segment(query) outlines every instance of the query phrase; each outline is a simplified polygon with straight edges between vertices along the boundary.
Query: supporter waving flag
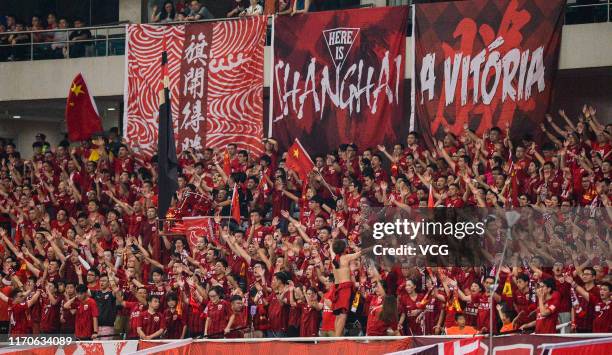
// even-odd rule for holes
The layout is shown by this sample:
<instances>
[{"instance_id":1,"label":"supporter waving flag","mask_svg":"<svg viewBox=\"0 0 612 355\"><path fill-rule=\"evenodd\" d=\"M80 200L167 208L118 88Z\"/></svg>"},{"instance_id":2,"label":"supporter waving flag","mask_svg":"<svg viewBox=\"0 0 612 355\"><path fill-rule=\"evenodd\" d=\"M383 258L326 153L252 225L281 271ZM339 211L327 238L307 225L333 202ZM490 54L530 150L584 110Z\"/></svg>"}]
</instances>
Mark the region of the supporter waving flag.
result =
<instances>
[{"instance_id":1,"label":"supporter waving flag","mask_svg":"<svg viewBox=\"0 0 612 355\"><path fill-rule=\"evenodd\" d=\"M103 130L100 116L92 96L81 73L79 73L73 80L71 84L67 99L65 114L66 126L67 124L68 138L72 141L79 141L88 140L95 133Z\"/></svg>"},{"instance_id":2,"label":"supporter waving flag","mask_svg":"<svg viewBox=\"0 0 612 355\"><path fill-rule=\"evenodd\" d=\"M286 160L286 166L291 169L295 171L299 176L302 181L307 181L308 175L314 168L314 165L310 157L297 138L296 138L292 146L289 148Z\"/></svg>"}]
</instances>

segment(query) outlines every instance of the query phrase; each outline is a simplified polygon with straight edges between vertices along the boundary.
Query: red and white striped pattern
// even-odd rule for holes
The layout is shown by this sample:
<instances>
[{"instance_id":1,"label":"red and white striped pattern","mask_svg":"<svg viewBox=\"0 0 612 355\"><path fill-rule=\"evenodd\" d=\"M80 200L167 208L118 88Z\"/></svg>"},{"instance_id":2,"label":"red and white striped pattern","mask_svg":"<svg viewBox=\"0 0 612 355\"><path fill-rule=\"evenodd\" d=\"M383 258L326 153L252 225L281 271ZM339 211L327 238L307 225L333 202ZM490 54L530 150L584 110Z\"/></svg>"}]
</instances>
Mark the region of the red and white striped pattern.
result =
<instances>
[{"instance_id":1,"label":"red and white striped pattern","mask_svg":"<svg viewBox=\"0 0 612 355\"><path fill-rule=\"evenodd\" d=\"M214 24L212 44L207 74L208 85L207 93L206 132L206 147L221 148L231 142L258 155L263 151L262 139L263 135L263 79L264 52L267 17L261 16L237 20L219 22ZM127 32L127 54L124 121L124 134L128 139L143 155L148 156L155 154L157 141L158 92L162 89L160 63L164 39L167 46L171 93L172 116L178 117L180 73L185 36L185 25L173 26L129 25ZM230 63L236 63L242 57L241 64L234 67ZM175 135L178 129L177 119L175 119ZM221 70L210 70L216 67ZM175 141L180 142L180 136Z\"/></svg>"},{"instance_id":2,"label":"red and white striped pattern","mask_svg":"<svg viewBox=\"0 0 612 355\"><path fill-rule=\"evenodd\" d=\"M126 81L124 97L125 103L123 132L132 145L138 149L141 154L148 156L155 154L157 147L158 124L157 124L159 105L158 93L162 89L161 54L163 50L163 42L166 42L168 57L168 65L171 93L171 105L173 117L178 117L178 98L179 82L184 39L185 39L185 25L174 26L128 25L127 31L126 48L127 57L126 68Z\"/></svg>"},{"instance_id":3,"label":"red and white striped pattern","mask_svg":"<svg viewBox=\"0 0 612 355\"><path fill-rule=\"evenodd\" d=\"M215 24L211 49L208 76L207 134L206 145L213 148L221 148L232 142L237 144L241 148L257 154L263 153L262 139L263 135L263 95L264 73L264 52L267 17L259 16L233 21L225 21ZM241 56L244 63L232 69L216 71L211 69L220 65L227 65L231 62L237 61Z\"/></svg>"}]
</instances>

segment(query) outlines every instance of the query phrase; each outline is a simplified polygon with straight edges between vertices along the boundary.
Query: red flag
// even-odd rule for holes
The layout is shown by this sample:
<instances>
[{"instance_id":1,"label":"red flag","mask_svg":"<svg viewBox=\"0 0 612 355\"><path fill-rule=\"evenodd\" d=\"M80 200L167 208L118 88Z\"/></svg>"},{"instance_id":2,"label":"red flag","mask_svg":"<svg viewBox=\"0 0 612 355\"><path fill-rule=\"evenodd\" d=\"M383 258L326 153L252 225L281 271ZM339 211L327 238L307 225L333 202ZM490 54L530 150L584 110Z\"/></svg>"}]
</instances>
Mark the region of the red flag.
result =
<instances>
[{"instance_id":1,"label":"red flag","mask_svg":"<svg viewBox=\"0 0 612 355\"><path fill-rule=\"evenodd\" d=\"M88 89L84 79L80 72L72 82L68 95L66 106L65 117L68 133L69 140L76 141L88 140L94 133L103 131L101 120L94 101Z\"/></svg>"},{"instance_id":2,"label":"red flag","mask_svg":"<svg viewBox=\"0 0 612 355\"><path fill-rule=\"evenodd\" d=\"M195 217L191 218L184 218L181 226L173 231L178 232L184 232L186 236L191 250L195 250L198 237L204 237L208 241L212 240L213 233L212 224L212 217Z\"/></svg>"},{"instance_id":3,"label":"red flag","mask_svg":"<svg viewBox=\"0 0 612 355\"><path fill-rule=\"evenodd\" d=\"M435 206L435 202L433 194L433 189L431 184L430 183L429 190L428 203L427 207L430 208L436 207Z\"/></svg>"},{"instance_id":4,"label":"red flag","mask_svg":"<svg viewBox=\"0 0 612 355\"><path fill-rule=\"evenodd\" d=\"M232 218L236 223L240 223L241 218L240 207L239 198L238 187L238 183L235 183L234 186L231 203L231 214Z\"/></svg>"},{"instance_id":5,"label":"red flag","mask_svg":"<svg viewBox=\"0 0 612 355\"><path fill-rule=\"evenodd\" d=\"M230 156L226 147L226 149L223 156L223 170L226 175L229 176L231 175L231 167Z\"/></svg>"},{"instance_id":6,"label":"red flag","mask_svg":"<svg viewBox=\"0 0 612 355\"><path fill-rule=\"evenodd\" d=\"M291 169L295 171L300 177L302 181L306 181L310 172L314 169L314 164L306 151L302 146L297 138L296 138L293 145L289 148L285 164L286 167Z\"/></svg>"}]
</instances>

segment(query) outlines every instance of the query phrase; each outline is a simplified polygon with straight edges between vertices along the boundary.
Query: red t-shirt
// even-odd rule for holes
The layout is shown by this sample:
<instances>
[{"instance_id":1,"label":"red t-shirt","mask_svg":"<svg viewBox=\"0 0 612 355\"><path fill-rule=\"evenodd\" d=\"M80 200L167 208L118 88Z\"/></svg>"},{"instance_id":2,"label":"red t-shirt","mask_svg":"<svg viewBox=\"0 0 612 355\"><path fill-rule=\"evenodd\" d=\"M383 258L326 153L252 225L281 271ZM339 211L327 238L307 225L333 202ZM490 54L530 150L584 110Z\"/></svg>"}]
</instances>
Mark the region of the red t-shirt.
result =
<instances>
[{"instance_id":1,"label":"red t-shirt","mask_svg":"<svg viewBox=\"0 0 612 355\"><path fill-rule=\"evenodd\" d=\"M298 305L301 309L300 330L300 337L314 337L318 336L318 328L319 322L321 315L320 311L312 307L306 303L302 303Z\"/></svg>"},{"instance_id":2,"label":"red t-shirt","mask_svg":"<svg viewBox=\"0 0 612 355\"><path fill-rule=\"evenodd\" d=\"M67 301L64 297L60 303L61 316L60 321L61 322L60 329L63 334L69 334L74 333L75 325L75 314L72 313L72 310L76 310L78 307L78 300L75 300L72 304L70 309L64 309L64 305ZM63 317L63 322L62 320Z\"/></svg>"},{"instance_id":3,"label":"red t-shirt","mask_svg":"<svg viewBox=\"0 0 612 355\"><path fill-rule=\"evenodd\" d=\"M125 301L125 308L129 310L130 317L129 320L129 327L127 337L129 339L138 338L137 328L138 324L141 314L145 312L147 308L143 303L137 302Z\"/></svg>"},{"instance_id":4,"label":"red t-shirt","mask_svg":"<svg viewBox=\"0 0 612 355\"><path fill-rule=\"evenodd\" d=\"M183 329L185 325L185 320L182 315L175 311L169 310L171 309L166 309L164 313L165 323L167 331L165 338L170 339L180 339Z\"/></svg>"},{"instance_id":5,"label":"red t-shirt","mask_svg":"<svg viewBox=\"0 0 612 355\"><path fill-rule=\"evenodd\" d=\"M23 302L18 304L14 304L11 299L9 301L9 307L10 323L11 327L10 334L13 335L22 335L31 334L31 329L27 303Z\"/></svg>"},{"instance_id":6,"label":"red t-shirt","mask_svg":"<svg viewBox=\"0 0 612 355\"><path fill-rule=\"evenodd\" d=\"M88 298L84 301L80 302L79 306L78 306L75 318L75 337L82 339L87 339L92 337L93 331L93 318L99 315L97 304L93 298Z\"/></svg>"},{"instance_id":7,"label":"red t-shirt","mask_svg":"<svg viewBox=\"0 0 612 355\"><path fill-rule=\"evenodd\" d=\"M331 331L335 330L335 317L332 308L324 304L322 315L321 330L324 331ZM334 286L332 286L330 290L324 295L324 299L328 299L331 300L333 293Z\"/></svg>"},{"instance_id":8,"label":"red t-shirt","mask_svg":"<svg viewBox=\"0 0 612 355\"><path fill-rule=\"evenodd\" d=\"M166 325L165 324L165 318L160 312L156 312L152 314L148 311L141 312L139 319L138 317L137 327L142 329L143 333L148 336L156 332L161 329L165 329Z\"/></svg>"},{"instance_id":9,"label":"red t-shirt","mask_svg":"<svg viewBox=\"0 0 612 355\"><path fill-rule=\"evenodd\" d=\"M208 324L207 334L212 335L210 334L222 333L227 325L227 324L232 313L230 303L224 300L220 300L218 303L214 304L210 301L204 311L204 315L208 318L209 326Z\"/></svg>"},{"instance_id":10,"label":"red t-shirt","mask_svg":"<svg viewBox=\"0 0 612 355\"><path fill-rule=\"evenodd\" d=\"M379 319L382 309L383 297L375 296L369 296L370 302L370 306L368 314L366 334L368 336L382 336L387 335L387 329L391 328L392 329L396 330L398 325L397 319L393 322L388 323L383 321Z\"/></svg>"},{"instance_id":11,"label":"red t-shirt","mask_svg":"<svg viewBox=\"0 0 612 355\"><path fill-rule=\"evenodd\" d=\"M552 313L547 316L542 316L539 306L536 311L536 327L535 332L539 334L547 334L556 333L556 328L558 317L558 311L560 296L557 291L553 291L550 299L544 302L547 309Z\"/></svg>"},{"instance_id":12,"label":"red t-shirt","mask_svg":"<svg viewBox=\"0 0 612 355\"><path fill-rule=\"evenodd\" d=\"M589 300L585 300L577 291L576 294L579 302L583 302L583 304L586 304L586 314L582 317L577 316L575 321L577 330L584 332L592 332L592 328L595 315L595 306L600 300L600 291L598 286L595 286L588 290L589 296Z\"/></svg>"},{"instance_id":13,"label":"red t-shirt","mask_svg":"<svg viewBox=\"0 0 612 355\"><path fill-rule=\"evenodd\" d=\"M591 297L589 301L595 303L594 311L594 315L592 331L595 333L612 333L612 301L604 302L597 298Z\"/></svg>"},{"instance_id":14,"label":"red t-shirt","mask_svg":"<svg viewBox=\"0 0 612 355\"><path fill-rule=\"evenodd\" d=\"M53 334L59 330L60 322L60 303L59 301L54 305L51 304L48 297L41 297L42 305L42 311L40 325L41 332L44 334Z\"/></svg>"},{"instance_id":15,"label":"red t-shirt","mask_svg":"<svg viewBox=\"0 0 612 355\"><path fill-rule=\"evenodd\" d=\"M288 292L281 296L285 299L284 305L281 301L273 291L268 297L268 317L270 324L270 330L277 331L286 331L288 326L289 314L290 309L289 302L289 296Z\"/></svg>"},{"instance_id":16,"label":"red t-shirt","mask_svg":"<svg viewBox=\"0 0 612 355\"><path fill-rule=\"evenodd\" d=\"M247 309L245 308L241 311L233 313L235 317L231 328L236 329L245 328L248 323L248 318ZM226 335L226 338L243 338L245 329L238 330L232 331Z\"/></svg>"},{"instance_id":17,"label":"red t-shirt","mask_svg":"<svg viewBox=\"0 0 612 355\"><path fill-rule=\"evenodd\" d=\"M417 294L414 300L406 293L402 293L400 297L400 313L405 313L408 324L408 328L405 332L406 335L421 335L423 332L421 326L421 324L416 322L417 316L411 316L410 313L415 310L421 309L425 308L420 304L423 299L423 294Z\"/></svg>"}]
</instances>

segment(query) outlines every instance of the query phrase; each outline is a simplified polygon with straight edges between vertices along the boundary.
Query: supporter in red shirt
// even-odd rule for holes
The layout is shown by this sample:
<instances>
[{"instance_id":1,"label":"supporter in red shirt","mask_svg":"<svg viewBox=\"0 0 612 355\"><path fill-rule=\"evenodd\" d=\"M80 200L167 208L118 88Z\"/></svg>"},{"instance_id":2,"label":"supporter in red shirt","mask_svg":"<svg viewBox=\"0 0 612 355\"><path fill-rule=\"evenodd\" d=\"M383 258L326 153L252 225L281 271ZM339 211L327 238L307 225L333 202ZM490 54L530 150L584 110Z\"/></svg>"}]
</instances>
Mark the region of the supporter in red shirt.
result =
<instances>
[{"instance_id":1,"label":"supporter in red shirt","mask_svg":"<svg viewBox=\"0 0 612 355\"><path fill-rule=\"evenodd\" d=\"M519 327L535 320L535 316L534 312L537 307L535 290L532 290L529 285L529 276L522 273L517 276L512 284L513 306L517 313L517 327Z\"/></svg>"},{"instance_id":2,"label":"supporter in red shirt","mask_svg":"<svg viewBox=\"0 0 612 355\"><path fill-rule=\"evenodd\" d=\"M128 301L124 300L122 303L123 307L128 310L129 314L128 326L127 339L138 339L139 337L137 330L140 317L147 309L147 291L145 287L138 287L136 294L134 297L135 301Z\"/></svg>"},{"instance_id":3,"label":"supporter in red shirt","mask_svg":"<svg viewBox=\"0 0 612 355\"><path fill-rule=\"evenodd\" d=\"M592 329L594 333L612 333L612 301L611 296L612 284L605 282L599 285L600 295L600 300L597 299L591 295L589 302L596 302L594 310L595 312Z\"/></svg>"},{"instance_id":4,"label":"supporter in red shirt","mask_svg":"<svg viewBox=\"0 0 612 355\"><path fill-rule=\"evenodd\" d=\"M583 312L579 312L575 307L574 311L575 315L575 324L576 332L581 333L588 333L592 332L592 327L595 315L595 305L599 302L600 292L599 288L595 283L595 279L596 273L594 268L590 267L585 267L580 274L579 272L580 279L575 282L573 278L567 276L567 281L572 287L574 289L577 300L576 304L579 306L584 305ZM582 286L580 291L577 286Z\"/></svg>"},{"instance_id":5,"label":"supporter in red shirt","mask_svg":"<svg viewBox=\"0 0 612 355\"><path fill-rule=\"evenodd\" d=\"M178 298L175 293L171 293L166 296L167 307L164 313L165 323L167 331L164 338L169 339L182 339L186 336L187 326L183 314L178 311L177 306Z\"/></svg>"},{"instance_id":6,"label":"supporter in red shirt","mask_svg":"<svg viewBox=\"0 0 612 355\"><path fill-rule=\"evenodd\" d=\"M75 318L75 336L77 339L84 340L96 339L98 334L98 315L99 313L97 305L94 299L89 297L87 286L81 284L76 287L76 296L64 304L64 309L70 309L73 302L78 302Z\"/></svg>"},{"instance_id":7,"label":"supporter in red shirt","mask_svg":"<svg viewBox=\"0 0 612 355\"><path fill-rule=\"evenodd\" d=\"M209 300L203 313L203 315L206 319L204 330L204 335L210 338L222 338L225 333L226 328L230 318L232 315L231 305L225 300L221 298L223 294L223 289L219 286L214 286L208 293Z\"/></svg>"},{"instance_id":8,"label":"supporter in red shirt","mask_svg":"<svg viewBox=\"0 0 612 355\"><path fill-rule=\"evenodd\" d=\"M326 337L330 337L334 335L335 327L335 315L332 308L333 304L332 298L334 294L334 289L335 287L333 279L333 274L327 278L325 283L327 291L324 294L323 298L323 302L322 319L320 329L320 336Z\"/></svg>"},{"instance_id":9,"label":"supporter in red shirt","mask_svg":"<svg viewBox=\"0 0 612 355\"><path fill-rule=\"evenodd\" d=\"M301 309L300 330L299 337L314 337L318 336L318 327L321 315L320 311L322 310L323 304L319 302L317 293L315 289L310 287L305 290L305 300L301 304Z\"/></svg>"},{"instance_id":10,"label":"supporter in red shirt","mask_svg":"<svg viewBox=\"0 0 612 355\"><path fill-rule=\"evenodd\" d=\"M75 318L78 302L72 302L68 309L63 306L71 300L71 299L76 297L76 286L75 282L71 281L67 281L65 285L65 291L63 296L61 300L61 305L60 309L61 313L60 318L60 330L61 334L73 334L75 329Z\"/></svg>"},{"instance_id":11,"label":"supporter in red shirt","mask_svg":"<svg viewBox=\"0 0 612 355\"><path fill-rule=\"evenodd\" d=\"M246 331L248 318L247 310L244 306L244 301L241 295L235 294L230 299L232 315L231 315L226 327L224 330L225 336L227 338L243 338Z\"/></svg>"},{"instance_id":12,"label":"supporter in red shirt","mask_svg":"<svg viewBox=\"0 0 612 355\"><path fill-rule=\"evenodd\" d=\"M26 335L31 334L32 331L29 317L29 309L38 302L41 292L40 290L36 290L28 301L26 293L16 289L15 288L8 297L4 293L0 292L0 300L9 304L8 308L11 321L10 326L10 335Z\"/></svg>"},{"instance_id":13,"label":"supporter in red shirt","mask_svg":"<svg viewBox=\"0 0 612 355\"><path fill-rule=\"evenodd\" d=\"M141 313L137 325L137 332L141 340L147 340L160 338L164 332L166 328L164 315L158 311L160 306L160 298L156 295L150 295L148 298L148 306L147 310Z\"/></svg>"},{"instance_id":14,"label":"supporter in red shirt","mask_svg":"<svg viewBox=\"0 0 612 355\"><path fill-rule=\"evenodd\" d=\"M41 317L40 328L42 334L53 334L58 333L60 326L60 296L57 292L56 283L48 282L46 286L46 292L41 294L42 312Z\"/></svg>"},{"instance_id":15,"label":"supporter in red shirt","mask_svg":"<svg viewBox=\"0 0 612 355\"><path fill-rule=\"evenodd\" d=\"M400 308L399 311L401 315L399 322L399 330L403 329L404 320L407 320L407 328L403 335L422 335L423 333L421 322L417 320L423 318L420 316L426 304L423 301L423 294L416 293L416 285L414 281L410 279L405 281L404 289L399 292L399 304Z\"/></svg>"},{"instance_id":16,"label":"supporter in red shirt","mask_svg":"<svg viewBox=\"0 0 612 355\"><path fill-rule=\"evenodd\" d=\"M538 307L536 310L536 321L522 325L519 329L525 329L535 327L535 332L538 334L551 334L556 333L556 327L558 318L559 294L555 289L555 280L551 278L548 278L538 283L536 294L538 299Z\"/></svg>"},{"instance_id":17,"label":"supporter in red shirt","mask_svg":"<svg viewBox=\"0 0 612 355\"><path fill-rule=\"evenodd\" d=\"M395 296L391 295L387 295L385 291L386 287L384 280L377 281L374 295L368 295L369 303L369 309L368 313L366 335L371 336L399 335L398 326L398 315L397 300Z\"/></svg>"},{"instance_id":18,"label":"supporter in red shirt","mask_svg":"<svg viewBox=\"0 0 612 355\"><path fill-rule=\"evenodd\" d=\"M264 301L268 306L268 317L270 324L268 332L268 337L284 337L286 333L288 326L290 306L289 293L289 276L284 272L276 272L272 278L271 284L272 290Z\"/></svg>"}]
</instances>

